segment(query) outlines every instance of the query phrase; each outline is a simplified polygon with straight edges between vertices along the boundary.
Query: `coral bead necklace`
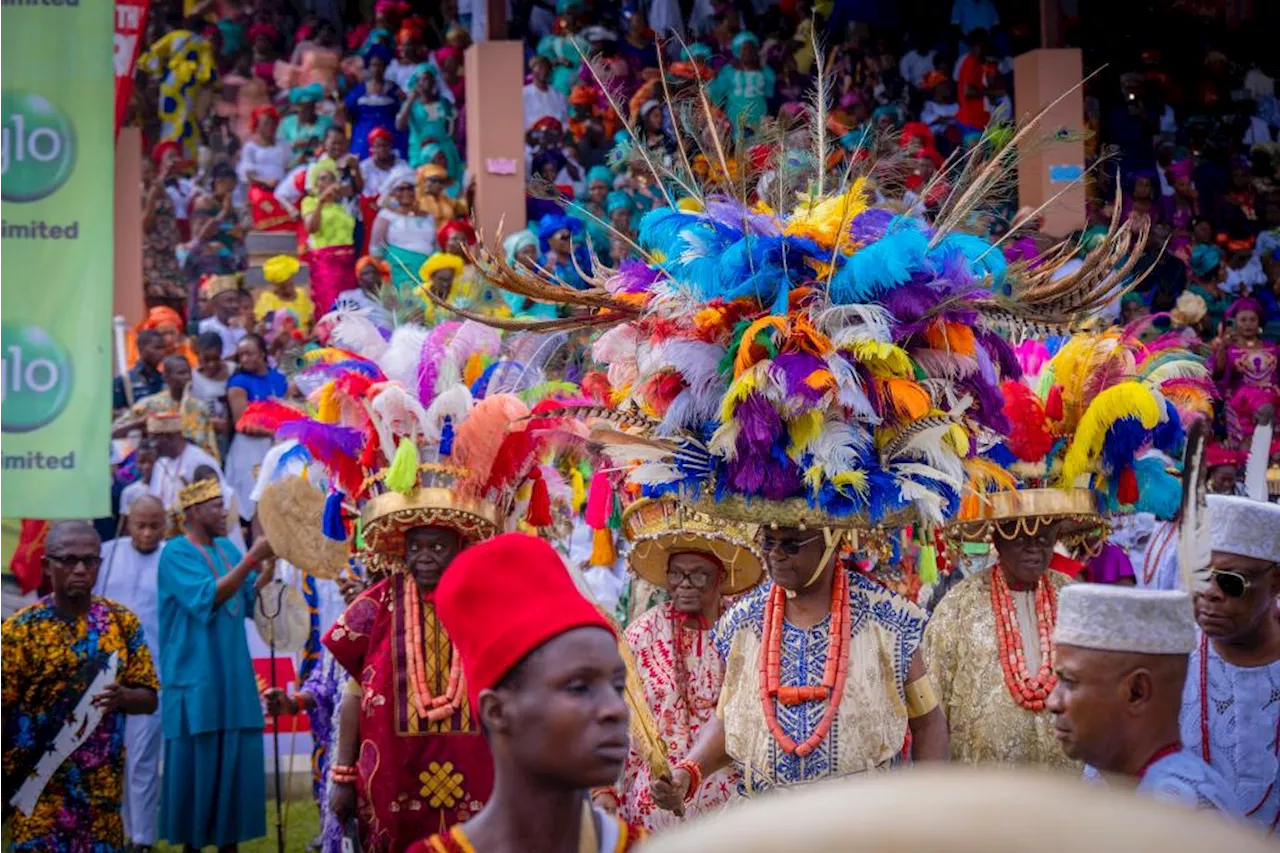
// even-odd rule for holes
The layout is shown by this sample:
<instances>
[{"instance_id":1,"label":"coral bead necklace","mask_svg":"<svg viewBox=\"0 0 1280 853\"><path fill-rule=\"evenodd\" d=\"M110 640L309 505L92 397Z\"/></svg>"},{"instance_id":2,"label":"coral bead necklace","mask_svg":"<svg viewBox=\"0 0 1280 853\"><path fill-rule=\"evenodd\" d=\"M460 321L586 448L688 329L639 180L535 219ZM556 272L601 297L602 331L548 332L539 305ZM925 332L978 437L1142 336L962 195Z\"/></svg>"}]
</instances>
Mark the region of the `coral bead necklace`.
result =
<instances>
[{"instance_id":1,"label":"coral bead necklace","mask_svg":"<svg viewBox=\"0 0 1280 853\"><path fill-rule=\"evenodd\" d=\"M849 581L846 572L836 568L832 588L826 658L821 683L813 686L784 686L780 685L782 635L785 616L785 595L782 587L776 586L770 591L764 614L764 629L759 661L760 697L768 730L785 752L803 757L813 752L829 733L843 695L846 678L850 643L848 635ZM776 718L776 704L795 705L810 701L827 701L826 711L811 736L799 744L783 731Z\"/></svg>"},{"instance_id":2,"label":"coral bead necklace","mask_svg":"<svg viewBox=\"0 0 1280 853\"><path fill-rule=\"evenodd\" d=\"M1057 677L1053 670L1053 648L1052 635L1056 619L1056 592L1047 576L1042 576L1035 588L1035 612L1041 656L1040 668L1033 678L1027 670L1025 654L1014 601L1002 568L997 566L991 573L991 598L996 627L998 653L1006 685L1014 701L1022 707L1035 712L1043 711L1048 696L1056 686Z\"/></svg>"},{"instance_id":3,"label":"coral bead necklace","mask_svg":"<svg viewBox=\"0 0 1280 853\"><path fill-rule=\"evenodd\" d=\"M404 590L407 664L410 700L420 720L436 722L449 719L461 706L464 691L461 662L456 649L451 649L451 663L446 692L439 696L433 696L427 683L426 643L421 595L413 579L405 578Z\"/></svg>"}]
</instances>

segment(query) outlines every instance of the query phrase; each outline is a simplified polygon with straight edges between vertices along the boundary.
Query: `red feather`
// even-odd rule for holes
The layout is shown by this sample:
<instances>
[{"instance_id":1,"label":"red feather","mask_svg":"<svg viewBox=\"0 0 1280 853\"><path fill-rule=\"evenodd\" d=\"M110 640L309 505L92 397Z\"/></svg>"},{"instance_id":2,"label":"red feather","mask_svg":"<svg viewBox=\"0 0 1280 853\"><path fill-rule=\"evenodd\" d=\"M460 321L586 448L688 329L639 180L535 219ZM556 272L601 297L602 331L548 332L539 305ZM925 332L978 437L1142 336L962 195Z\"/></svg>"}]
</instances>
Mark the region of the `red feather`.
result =
<instances>
[{"instance_id":1,"label":"red feather","mask_svg":"<svg viewBox=\"0 0 1280 853\"><path fill-rule=\"evenodd\" d=\"M586 374L581 383L582 391L596 403L602 405L611 405L612 387L605 373L598 371L593 371Z\"/></svg>"},{"instance_id":2,"label":"red feather","mask_svg":"<svg viewBox=\"0 0 1280 853\"><path fill-rule=\"evenodd\" d=\"M1064 408L1062 390L1061 385L1055 384L1050 387L1047 399L1044 406L1044 411L1048 418L1055 421L1061 421L1064 416Z\"/></svg>"},{"instance_id":3,"label":"red feather","mask_svg":"<svg viewBox=\"0 0 1280 853\"><path fill-rule=\"evenodd\" d=\"M1048 429L1045 410L1032 390L1020 382L1007 380L1001 386L1005 401L1004 411L1012 426L1006 445L1016 458L1025 462L1037 462L1043 459L1052 447L1054 440Z\"/></svg>"},{"instance_id":4,"label":"red feather","mask_svg":"<svg viewBox=\"0 0 1280 853\"><path fill-rule=\"evenodd\" d=\"M664 372L648 381L642 395L649 405L659 417L663 416L676 397L688 386L681 375L675 372Z\"/></svg>"},{"instance_id":5,"label":"red feather","mask_svg":"<svg viewBox=\"0 0 1280 853\"><path fill-rule=\"evenodd\" d=\"M307 417L306 413L273 399L251 402L235 425L237 430L243 432L259 431L273 434L282 424Z\"/></svg>"},{"instance_id":6,"label":"red feather","mask_svg":"<svg viewBox=\"0 0 1280 853\"><path fill-rule=\"evenodd\" d=\"M1135 472L1132 467L1127 467L1120 472L1117 484L1117 500L1122 505L1132 505L1136 503L1139 497L1139 490Z\"/></svg>"}]
</instances>

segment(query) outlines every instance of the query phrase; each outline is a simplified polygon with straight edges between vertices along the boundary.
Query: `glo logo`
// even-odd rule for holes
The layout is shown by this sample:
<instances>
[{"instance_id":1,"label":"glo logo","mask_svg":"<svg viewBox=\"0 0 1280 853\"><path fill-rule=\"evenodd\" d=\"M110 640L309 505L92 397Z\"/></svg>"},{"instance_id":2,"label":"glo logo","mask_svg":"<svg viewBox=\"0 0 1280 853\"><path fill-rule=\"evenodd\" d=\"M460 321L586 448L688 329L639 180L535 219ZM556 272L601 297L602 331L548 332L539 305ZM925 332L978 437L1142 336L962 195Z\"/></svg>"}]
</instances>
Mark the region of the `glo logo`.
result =
<instances>
[{"instance_id":1,"label":"glo logo","mask_svg":"<svg viewBox=\"0 0 1280 853\"><path fill-rule=\"evenodd\" d=\"M0 92L0 173L3 177L0 194L4 201L19 202L37 201L51 194L64 184L75 168L76 148L74 127L70 119L62 110L40 95L13 90Z\"/></svg>"},{"instance_id":2,"label":"glo logo","mask_svg":"<svg viewBox=\"0 0 1280 853\"><path fill-rule=\"evenodd\" d=\"M0 420L3 432L28 432L49 424L65 409L72 390L72 364L67 350L44 329L38 326L5 323L0 326L0 403Z\"/></svg>"}]
</instances>

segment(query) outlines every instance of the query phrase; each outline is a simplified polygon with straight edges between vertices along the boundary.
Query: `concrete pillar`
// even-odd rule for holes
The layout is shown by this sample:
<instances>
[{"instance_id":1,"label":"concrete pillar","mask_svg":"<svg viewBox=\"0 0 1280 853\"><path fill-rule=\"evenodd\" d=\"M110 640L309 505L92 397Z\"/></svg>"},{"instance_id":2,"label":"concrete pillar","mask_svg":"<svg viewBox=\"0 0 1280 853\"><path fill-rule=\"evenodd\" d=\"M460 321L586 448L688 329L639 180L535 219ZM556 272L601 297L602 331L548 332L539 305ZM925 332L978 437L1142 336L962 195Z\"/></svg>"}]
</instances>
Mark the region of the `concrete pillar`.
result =
<instances>
[{"instance_id":1,"label":"concrete pillar","mask_svg":"<svg viewBox=\"0 0 1280 853\"><path fill-rule=\"evenodd\" d=\"M1060 238L1086 225L1084 182L1066 188L1083 174L1084 163L1083 128L1083 91L1077 87L1052 108L1040 121L1032 139L1038 140L1061 135L1075 138L1032 145L1020 159L1018 171L1019 205L1035 208L1062 191L1061 196L1044 211L1046 233ZM1082 58L1079 49L1040 49L1016 57L1014 72L1014 102L1019 121L1027 121L1050 103L1079 84L1082 78Z\"/></svg>"},{"instance_id":2,"label":"concrete pillar","mask_svg":"<svg viewBox=\"0 0 1280 853\"><path fill-rule=\"evenodd\" d=\"M523 103L524 57L522 43L515 41L485 41L470 46L465 53L465 71L467 126L467 162L476 182L475 220L487 243L494 249L500 222L503 236L509 235L525 227L525 172Z\"/></svg>"},{"instance_id":3,"label":"concrete pillar","mask_svg":"<svg viewBox=\"0 0 1280 853\"><path fill-rule=\"evenodd\" d=\"M116 137L114 165L114 226L113 313L125 317L130 326L142 320L145 311L142 260L141 170L142 146L141 130L136 127L122 127Z\"/></svg>"}]
</instances>

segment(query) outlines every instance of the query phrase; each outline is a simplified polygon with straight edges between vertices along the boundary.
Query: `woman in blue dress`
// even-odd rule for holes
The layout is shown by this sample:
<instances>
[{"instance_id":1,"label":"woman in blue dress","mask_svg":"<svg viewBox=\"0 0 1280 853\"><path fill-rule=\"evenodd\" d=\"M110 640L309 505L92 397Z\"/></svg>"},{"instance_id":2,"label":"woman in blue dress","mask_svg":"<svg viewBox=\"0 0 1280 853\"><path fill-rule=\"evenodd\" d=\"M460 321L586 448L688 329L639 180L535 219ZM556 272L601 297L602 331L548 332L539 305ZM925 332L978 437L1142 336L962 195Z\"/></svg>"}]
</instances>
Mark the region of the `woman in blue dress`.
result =
<instances>
[{"instance_id":1,"label":"woman in blue dress","mask_svg":"<svg viewBox=\"0 0 1280 853\"><path fill-rule=\"evenodd\" d=\"M249 428L243 430L237 425L249 403L286 396L288 381L282 373L269 365L267 345L261 336L251 333L242 338L236 348L236 359L239 366L227 383L227 400L231 413L231 422L235 430L228 451L224 468L226 479L235 491L243 521L247 524L253 517L257 503L250 498L257 480L256 470L274 442L272 435Z\"/></svg>"},{"instance_id":2,"label":"woman in blue dress","mask_svg":"<svg viewBox=\"0 0 1280 853\"><path fill-rule=\"evenodd\" d=\"M364 59L368 78L351 89L344 101L345 112L352 126L351 149L361 160L368 156L368 134L376 128L384 128L393 134L394 144L401 157L406 157L408 149L407 136L396 128L396 118L405 96L395 83L385 78L386 71L391 59L390 50L381 44L374 44L366 53Z\"/></svg>"}]
</instances>

